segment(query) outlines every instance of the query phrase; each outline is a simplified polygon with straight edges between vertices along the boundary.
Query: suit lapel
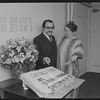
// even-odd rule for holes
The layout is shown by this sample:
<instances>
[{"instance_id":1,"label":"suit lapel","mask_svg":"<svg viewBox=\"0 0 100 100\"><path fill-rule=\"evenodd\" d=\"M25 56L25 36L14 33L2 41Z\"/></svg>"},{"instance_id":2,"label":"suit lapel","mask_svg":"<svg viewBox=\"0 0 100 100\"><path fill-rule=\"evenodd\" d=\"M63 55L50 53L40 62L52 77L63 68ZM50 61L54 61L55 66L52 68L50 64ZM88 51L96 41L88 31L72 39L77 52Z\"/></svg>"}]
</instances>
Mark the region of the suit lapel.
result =
<instances>
[{"instance_id":1,"label":"suit lapel","mask_svg":"<svg viewBox=\"0 0 100 100\"><path fill-rule=\"evenodd\" d=\"M48 42L51 46L53 43L54 42L50 42L48 38L42 33L41 34L42 40Z\"/></svg>"}]
</instances>

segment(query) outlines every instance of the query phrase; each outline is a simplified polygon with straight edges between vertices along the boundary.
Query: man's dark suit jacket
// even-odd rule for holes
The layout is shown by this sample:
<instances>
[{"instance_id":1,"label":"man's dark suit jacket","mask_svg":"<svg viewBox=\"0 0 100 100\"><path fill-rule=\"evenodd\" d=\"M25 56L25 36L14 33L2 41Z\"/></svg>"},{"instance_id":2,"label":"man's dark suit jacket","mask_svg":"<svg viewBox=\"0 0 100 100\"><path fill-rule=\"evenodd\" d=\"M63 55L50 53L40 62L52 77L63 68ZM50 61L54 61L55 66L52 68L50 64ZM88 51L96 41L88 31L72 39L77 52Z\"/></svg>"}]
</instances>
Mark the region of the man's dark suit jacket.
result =
<instances>
[{"instance_id":1,"label":"man's dark suit jacket","mask_svg":"<svg viewBox=\"0 0 100 100\"><path fill-rule=\"evenodd\" d=\"M33 39L33 43L35 43L38 51L39 51L39 57L37 62L36 63L36 69L44 68L50 66L56 67L57 55L57 47L55 39L55 38L52 34L53 42L50 42L46 36L42 33L41 34ZM44 64L43 63L43 57L48 57L52 60L51 61L50 65Z\"/></svg>"}]
</instances>

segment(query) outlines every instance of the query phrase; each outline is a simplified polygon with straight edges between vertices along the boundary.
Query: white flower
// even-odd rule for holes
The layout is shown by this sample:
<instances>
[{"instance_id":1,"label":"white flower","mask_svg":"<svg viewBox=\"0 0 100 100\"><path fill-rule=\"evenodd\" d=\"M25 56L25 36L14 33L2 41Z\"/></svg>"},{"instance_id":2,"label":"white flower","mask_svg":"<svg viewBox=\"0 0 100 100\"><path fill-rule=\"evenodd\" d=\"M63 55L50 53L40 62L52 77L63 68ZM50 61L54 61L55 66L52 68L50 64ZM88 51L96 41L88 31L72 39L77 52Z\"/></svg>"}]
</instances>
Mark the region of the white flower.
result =
<instances>
[{"instance_id":1,"label":"white flower","mask_svg":"<svg viewBox=\"0 0 100 100\"><path fill-rule=\"evenodd\" d=\"M18 45L17 44L15 41L11 40L11 47L14 48Z\"/></svg>"},{"instance_id":2,"label":"white flower","mask_svg":"<svg viewBox=\"0 0 100 100\"><path fill-rule=\"evenodd\" d=\"M2 54L1 56L3 59L4 55L4 54Z\"/></svg>"},{"instance_id":3,"label":"white flower","mask_svg":"<svg viewBox=\"0 0 100 100\"><path fill-rule=\"evenodd\" d=\"M22 57L25 57L24 53L20 53L21 58Z\"/></svg>"},{"instance_id":4,"label":"white flower","mask_svg":"<svg viewBox=\"0 0 100 100\"><path fill-rule=\"evenodd\" d=\"M25 59L24 57L20 59L20 61L22 64Z\"/></svg>"},{"instance_id":5,"label":"white flower","mask_svg":"<svg viewBox=\"0 0 100 100\"><path fill-rule=\"evenodd\" d=\"M19 41L19 44L23 46L25 45L25 41L26 41L23 37L22 40Z\"/></svg>"},{"instance_id":6,"label":"white flower","mask_svg":"<svg viewBox=\"0 0 100 100\"><path fill-rule=\"evenodd\" d=\"M14 56L14 61L18 63L19 63L20 60L18 56Z\"/></svg>"},{"instance_id":7,"label":"white flower","mask_svg":"<svg viewBox=\"0 0 100 100\"><path fill-rule=\"evenodd\" d=\"M13 46L9 45L8 48L11 48Z\"/></svg>"},{"instance_id":8,"label":"white flower","mask_svg":"<svg viewBox=\"0 0 100 100\"><path fill-rule=\"evenodd\" d=\"M12 62L10 58L9 58L3 63L6 64L11 64Z\"/></svg>"},{"instance_id":9,"label":"white flower","mask_svg":"<svg viewBox=\"0 0 100 100\"><path fill-rule=\"evenodd\" d=\"M32 57L33 60L35 58L33 54Z\"/></svg>"},{"instance_id":10,"label":"white flower","mask_svg":"<svg viewBox=\"0 0 100 100\"><path fill-rule=\"evenodd\" d=\"M11 58L12 62L15 63L15 59L13 58Z\"/></svg>"},{"instance_id":11,"label":"white flower","mask_svg":"<svg viewBox=\"0 0 100 100\"><path fill-rule=\"evenodd\" d=\"M12 57L15 55L14 49L13 51L12 49L10 54L9 52L9 56Z\"/></svg>"},{"instance_id":12,"label":"white flower","mask_svg":"<svg viewBox=\"0 0 100 100\"><path fill-rule=\"evenodd\" d=\"M20 52L22 46L17 46L17 48L15 48L19 51L17 52Z\"/></svg>"},{"instance_id":13,"label":"white flower","mask_svg":"<svg viewBox=\"0 0 100 100\"><path fill-rule=\"evenodd\" d=\"M29 51L26 53L26 57L29 58L31 57L31 51Z\"/></svg>"},{"instance_id":14,"label":"white flower","mask_svg":"<svg viewBox=\"0 0 100 100\"><path fill-rule=\"evenodd\" d=\"M38 51L34 49L34 52L36 52Z\"/></svg>"}]
</instances>

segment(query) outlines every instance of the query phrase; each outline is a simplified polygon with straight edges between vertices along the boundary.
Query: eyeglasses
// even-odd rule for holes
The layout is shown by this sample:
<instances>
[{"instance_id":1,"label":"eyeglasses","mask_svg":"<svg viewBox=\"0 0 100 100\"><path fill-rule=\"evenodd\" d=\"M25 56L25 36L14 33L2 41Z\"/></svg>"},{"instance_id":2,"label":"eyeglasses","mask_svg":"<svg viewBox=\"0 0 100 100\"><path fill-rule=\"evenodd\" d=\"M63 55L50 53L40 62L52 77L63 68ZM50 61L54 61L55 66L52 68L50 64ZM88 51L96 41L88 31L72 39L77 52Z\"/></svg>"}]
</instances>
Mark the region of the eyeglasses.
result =
<instances>
[{"instance_id":1,"label":"eyeglasses","mask_svg":"<svg viewBox=\"0 0 100 100\"><path fill-rule=\"evenodd\" d=\"M45 28L50 29L54 30L52 29L56 28L54 26L50 27L45 26Z\"/></svg>"}]
</instances>

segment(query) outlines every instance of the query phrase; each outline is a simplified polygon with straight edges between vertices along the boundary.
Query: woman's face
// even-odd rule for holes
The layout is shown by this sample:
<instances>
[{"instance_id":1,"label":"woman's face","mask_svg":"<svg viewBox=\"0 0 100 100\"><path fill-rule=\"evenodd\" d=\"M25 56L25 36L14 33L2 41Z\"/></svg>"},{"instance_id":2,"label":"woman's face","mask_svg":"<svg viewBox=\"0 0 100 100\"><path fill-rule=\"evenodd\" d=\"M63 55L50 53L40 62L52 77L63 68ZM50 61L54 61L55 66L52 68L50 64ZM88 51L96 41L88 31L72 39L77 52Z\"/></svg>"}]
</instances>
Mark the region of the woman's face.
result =
<instances>
[{"instance_id":1,"label":"woman's face","mask_svg":"<svg viewBox=\"0 0 100 100\"><path fill-rule=\"evenodd\" d=\"M72 31L69 31L71 30L67 27L65 27L65 35L69 37L73 35Z\"/></svg>"}]
</instances>

